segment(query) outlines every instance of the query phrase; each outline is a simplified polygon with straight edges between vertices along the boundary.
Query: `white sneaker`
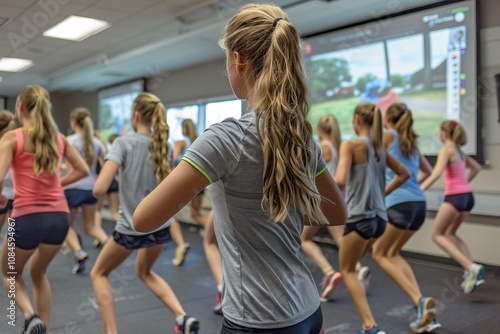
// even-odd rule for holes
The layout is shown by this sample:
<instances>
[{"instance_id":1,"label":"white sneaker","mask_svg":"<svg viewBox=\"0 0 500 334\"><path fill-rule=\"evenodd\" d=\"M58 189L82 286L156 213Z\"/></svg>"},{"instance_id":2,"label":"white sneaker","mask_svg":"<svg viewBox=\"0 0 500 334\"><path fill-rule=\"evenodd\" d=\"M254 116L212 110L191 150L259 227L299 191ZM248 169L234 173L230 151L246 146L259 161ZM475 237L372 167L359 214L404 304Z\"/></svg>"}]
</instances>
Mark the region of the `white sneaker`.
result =
<instances>
[{"instance_id":1,"label":"white sneaker","mask_svg":"<svg viewBox=\"0 0 500 334\"><path fill-rule=\"evenodd\" d=\"M470 294L475 288L477 286L485 282L483 278L484 274L484 267L481 265L474 263L473 263L470 268L470 269L466 275L463 282L461 286L464 290L465 295L466 294Z\"/></svg>"},{"instance_id":2,"label":"white sneaker","mask_svg":"<svg viewBox=\"0 0 500 334\"><path fill-rule=\"evenodd\" d=\"M367 292L370 286L371 280L371 271L369 267L367 266L362 266L358 272L357 273L357 277L358 279L361 283L365 291L366 292Z\"/></svg>"}]
</instances>

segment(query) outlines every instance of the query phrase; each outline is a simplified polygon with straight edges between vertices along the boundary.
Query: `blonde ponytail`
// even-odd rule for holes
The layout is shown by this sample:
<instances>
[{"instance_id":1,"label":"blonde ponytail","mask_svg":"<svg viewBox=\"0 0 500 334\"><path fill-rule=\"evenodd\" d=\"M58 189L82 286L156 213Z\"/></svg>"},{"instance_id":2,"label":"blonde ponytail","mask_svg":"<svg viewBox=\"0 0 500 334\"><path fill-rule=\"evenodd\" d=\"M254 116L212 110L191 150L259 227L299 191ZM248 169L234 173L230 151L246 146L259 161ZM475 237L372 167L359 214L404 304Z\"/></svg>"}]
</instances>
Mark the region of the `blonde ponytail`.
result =
<instances>
[{"instance_id":1,"label":"blonde ponytail","mask_svg":"<svg viewBox=\"0 0 500 334\"><path fill-rule=\"evenodd\" d=\"M380 159L379 158L383 149L383 133L382 118L380 109L375 105L371 103L367 102L362 102L356 106L354 113L360 116L364 124L368 125L371 129L371 140L374 147L376 159Z\"/></svg>"},{"instance_id":2,"label":"blonde ponytail","mask_svg":"<svg viewBox=\"0 0 500 334\"><path fill-rule=\"evenodd\" d=\"M317 127L325 132L329 137L329 139L333 144L338 153L340 149L341 139L341 135L339 125L337 120L335 116L331 114L320 117Z\"/></svg>"},{"instance_id":3,"label":"blonde ponytail","mask_svg":"<svg viewBox=\"0 0 500 334\"><path fill-rule=\"evenodd\" d=\"M164 107L159 98L152 94L148 93L140 93L134 101L133 106L133 110L140 113L142 122L151 127L152 127L151 138L149 149L150 156L155 165L154 170L156 180L158 184L164 180L169 174L171 171L171 165L169 159L168 130L169 131L168 125L166 121L166 112Z\"/></svg>"},{"instance_id":4,"label":"blonde ponytail","mask_svg":"<svg viewBox=\"0 0 500 334\"><path fill-rule=\"evenodd\" d=\"M307 118L309 107L307 99L307 88L302 66L299 33L283 11L278 6L263 4L250 4L245 6L229 21L224 38L224 46L230 53L237 52L243 56L249 65L245 74L254 84L254 91L249 94L259 99L255 107L257 131L262 147L264 163L263 174L263 193L262 204L274 222L283 222L287 216L290 206L298 206L303 213L320 224L329 224L320 209L321 198L315 184L315 172L311 169L313 157L312 152L312 127Z\"/></svg>"},{"instance_id":5,"label":"blonde ponytail","mask_svg":"<svg viewBox=\"0 0 500 334\"><path fill-rule=\"evenodd\" d=\"M85 159L86 163L90 166L93 164L95 157L94 158L95 151L93 139L94 134L93 123L91 117L90 111L88 109L80 107L73 110L70 115L70 119L75 121L79 128L83 129L84 139L84 147Z\"/></svg>"},{"instance_id":6,"label":"blonde ponytail","mask_svg":"<svg viewBox=\"0 0 500 334\"><path fill-rule=\"evenodd\" d=\"M18 103L22 103L25 108L29 113L34 127L30 133L30 138L35 148L34 171L36 176L40 176L46 171L51 174L56 173L59 161L58 143L57 139L58 129L51 113L51 106L49 94L43 87L36 85L30 85L25 88L18 97Z\"/></svg>"},{"instance_id":7,"label":"blonde ponytail","mask_svg":"<svg viewBox=\"0 0 500 334\"><path fill-rule=\"evenodd\" d=\"M1 110L0 113L0 138L7 132L14 129L15 128L14 115L10 111L6 110Z\"/></svg>"},{"instance_id":8,"label":"blonde ponytail","mask_svg":"<svg viewBox=\"0 0 500 334\"><path fill-rule=\"evenodd\" d=\"M404 157L408 158L412 154L416 152L417 148L417 140L418 136L413 130L413 122L412 113L410 109L403 103L398 102L389 106L386 112L386 116L388 117L398 133L400 142L400 147Z\"/></svg>"}]
</instances>

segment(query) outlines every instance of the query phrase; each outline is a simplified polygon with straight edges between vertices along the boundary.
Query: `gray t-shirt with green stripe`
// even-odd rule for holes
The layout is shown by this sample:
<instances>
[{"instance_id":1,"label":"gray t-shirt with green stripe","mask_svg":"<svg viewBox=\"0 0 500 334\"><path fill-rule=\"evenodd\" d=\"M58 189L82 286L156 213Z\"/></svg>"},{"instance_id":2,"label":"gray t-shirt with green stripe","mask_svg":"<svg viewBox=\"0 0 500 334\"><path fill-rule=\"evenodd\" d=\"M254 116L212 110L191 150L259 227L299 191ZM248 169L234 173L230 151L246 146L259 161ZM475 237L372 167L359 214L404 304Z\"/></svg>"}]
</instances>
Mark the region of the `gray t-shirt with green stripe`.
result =
<instances>
[{"instance_id":1,"label":"gray t-shirt with green stripe","mask_svg":"<svg viewBox=\"0 0 500 334\"><path fill-rule=\"evenodd\" d=\"M257 135L254 112L250 112L238 120L231 118L210 127L193 143L182 159L191 164L206 176L212 184L210 189L215 215L215 231L223 261L223 304L224 316L230 321L242 326L265 329L286 327L299 323L313 314L320 306L318 291L314 279L305 264L301 252L301 235L304 224L304 216L297 207L290 207L288 216L283 223L275 223L271 221L268 212L262 209L263 155L260 142ZM312 168L318 175L327 169L318 144L312 141L313 153Z\"/></svg>"}]
</instances>

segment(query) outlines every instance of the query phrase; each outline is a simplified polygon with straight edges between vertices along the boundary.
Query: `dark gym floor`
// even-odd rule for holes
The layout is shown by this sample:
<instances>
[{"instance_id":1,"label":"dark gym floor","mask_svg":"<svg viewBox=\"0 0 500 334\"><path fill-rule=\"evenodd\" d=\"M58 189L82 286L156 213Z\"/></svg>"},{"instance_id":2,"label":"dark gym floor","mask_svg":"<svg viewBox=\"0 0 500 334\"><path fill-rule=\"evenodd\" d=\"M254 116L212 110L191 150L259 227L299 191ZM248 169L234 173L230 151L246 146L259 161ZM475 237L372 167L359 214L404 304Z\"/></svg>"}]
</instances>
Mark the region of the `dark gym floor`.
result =
<instances>
[{"instance_id":1,"label":"dark gym floor","mask_svg":"<svg viewBox=\"0 0 500 334\"><path fill-rule=\"evenodd\" d=\"M470 295L464 295L460 287L462 272L455 266L409 258L424 293L435 297L438 307L438 319L443 326L439 333L474 333L481 334L500 333L500 267L488 267L485 284L479 287ZM87 334L102 333L100 317L88 273L99 251L91 247L92 240L84 235L83 240L84 247L90 256L85 274L75 275L71 273L72 256L58 254L49 268L48 274L53 293L51 334ZM222 318L212 312L216 294L215 284L207 265L199 233L196 227L183 225L185 239L191 244L191 251L182 267L174 267L171 263L174 253L174 243L169 243L153 269L170 284L187 312L201 320L201 329L199 333L210 334L219 333ZM118 328L120 334L173 333L174 316L152 294L135 275L135 256L133 255L112 273L110 281L115 295ZM395 283L367 256L362 262L372 268L372 283L368 294L371 307L379 326L389 334L411 333L407 326L412 318L408 299ZM322 304L326 333L350 334L358 332L360 320L344 285L341 285L331 302ZM23 316L18 311L16 327L8 325L7 311L8 301L5 289L0 289L0 334L22 333ZM334 265L338 268L337 251L333 246L323 245L323 249ZM305 257L318 283L321 279L321 272ZM104 226L109 233L112 229L112 224L105 221ZM82 230L77 222L76 230Z\"/></svg>"}]
</instances>

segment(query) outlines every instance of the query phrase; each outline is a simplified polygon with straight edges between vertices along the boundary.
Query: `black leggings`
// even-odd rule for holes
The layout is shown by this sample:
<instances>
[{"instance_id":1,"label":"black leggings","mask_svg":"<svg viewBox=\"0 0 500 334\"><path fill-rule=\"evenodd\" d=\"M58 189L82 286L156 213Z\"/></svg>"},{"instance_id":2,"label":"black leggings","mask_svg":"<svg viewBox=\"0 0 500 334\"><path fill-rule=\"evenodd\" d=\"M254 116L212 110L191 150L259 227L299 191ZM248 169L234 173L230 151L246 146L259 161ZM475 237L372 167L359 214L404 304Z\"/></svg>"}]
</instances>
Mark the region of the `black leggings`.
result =
<instances>
[{"instance_id":1,"label":"black leggings","mask_svg":"<svg viewBox=\"0 0 500 334\"><path fill-rule=\"evenodd\" d=\"M295 333L299 334L319 334L323 325L323 321L321 307L319 307L315 313L306 319L299 323L291 326L281 328L269 329L258 329L245 327L235 324L231 322L225 318L223 319L222 328L220 334L291 334Z\"/></svg>"}]
</instances>

